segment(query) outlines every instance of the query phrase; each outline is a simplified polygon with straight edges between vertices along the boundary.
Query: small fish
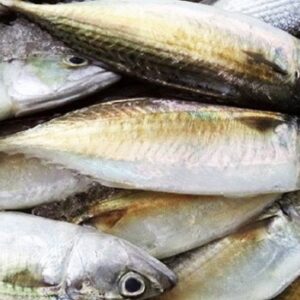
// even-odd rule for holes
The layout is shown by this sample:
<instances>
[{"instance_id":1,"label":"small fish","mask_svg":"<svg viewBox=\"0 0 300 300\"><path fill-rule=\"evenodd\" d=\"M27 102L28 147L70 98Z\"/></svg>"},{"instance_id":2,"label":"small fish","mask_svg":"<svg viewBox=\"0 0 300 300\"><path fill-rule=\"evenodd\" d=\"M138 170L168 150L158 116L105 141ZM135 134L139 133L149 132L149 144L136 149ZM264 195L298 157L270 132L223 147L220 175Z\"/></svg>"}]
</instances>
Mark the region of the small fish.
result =
<instances>
[{"instance_id":1,"label":"small fish","mask_svg":"<svg viewBox=\"0 0 300 300\"><path fill-rule=\"evenodd\" d=\"M29 3L17 0L0 0L0 3L13 10L21 13L39 23L59 38L75 49L95 59L103 62L119 72L133 75L141 79L183 90L193 95L203 94L215 102L289 112L295 113L300 107L300 41L291 35L255 18L240 14L227 12L217 8L201 4L175 0L102 0L50 5Z\"/></svg>"},{"instance_id":2,"label":"small fish","mask_svg":"<svg viewBox=\"0 0 300 300\"><path fill-rule=\"evenodd\" d=\"M29 157L36 157L92 177L103 185L118 188L147 190L185 194L236 196L286 192L300 189L299 170L299 159L298 118L276 113L209 105L194 102L162 99L140 98L99 104L75 111L25 131L0 139L0 150L9 153L22 153Z\"/></svg>"},{"instance_id":3,"label":"small fish","mask_svg":"<svg viewBox=\"0 0 300 300\"><path fill-rule=\"evenodd\" d=\"M284 196L283 203L290 202L283 210L279 209L273 215L252 224L234 234L198 249L170 259L167 265L178 274L178 285L173 290L157 299L164 300L238 300L245 299L258 300L271 299L280 293L300 275L300 192Z\"/></svg>"},{"instance_id":4,"label":"small fish","mask_svg":"<svg viewBox=\"0 0 300 300\"><path fill-rule=\"evenodd\" d=\"M27 114L56 107L90 94L100 90L118 81L120 77L112 72L107 71L84 58L78 55L73 51L51 37L37 26L23 19L17 19L9 25L0 23L0 120Z\"/></svg>"},{"instance_id":5,"label":"small fish","mask_svg":"<svg viewBox=\"0 0 300 300\"><path fill-rule=\"evenodd\" d=\"M44 165L36 158L27 159L22 155L8 155L4 153L0 153L0 210L17 209L22 209L56 201L63 201L69 196L86 191L94 185L92 180L74 173L68 170L56 167L57 166Z\"/></svg>"},{"instance_id":6,"label":"small fish","mask_svg":"<svg viewBox=\"0 0 300 300\"><path fill-rule=\"evenodd\" d=\"M213 5L218 8L226 10L232 12L237 12L241 13L258 18L274 26L290 33L298 37L300 33L300 0L232 0L206 0L201 2L204 4L208 4Z\"/></svg>"},{"instance_id":7,"label":"small fish","mask_svg":"<svg viewBox=\"0 0 300 300\"><path fill-rule=\"evenodd\" d=\"M157 258L169 257L204 245L233 231L263 211L264 208L274 202L281 195L268 195L249 198L228 198L213 196L193 196L147 192L143 191L118 192L107 199L93 203L80 214L69 221L79 224L90 224L99 230L125 239L142 248Z\"/></svg>"},{"instance_id":8,"label":"small fish","mask_svg":"<svg viewBox=\"0 0 300 300\"><path fill-rule=\"evenodd\" d=\"M168 268L145 252L123 240L97 231L93 229L19 213L1 212L0 217L0 245L1 249L0 256L0 300L13 300L18 299L27 300L65 300L136 299L147 299L160 294L176 284L176 276Z\"/></svg>"},{"instance_id":9,"label":"small fish","mask_svg":"<svg viewBox=\"0 0 300 300\"><path fill-rule=\"evenodd\" d=\"M274 299L276 300L299 300L300 298L300 278L299 278L290 286L279 296Z\"/></svg>"}]
</instances>

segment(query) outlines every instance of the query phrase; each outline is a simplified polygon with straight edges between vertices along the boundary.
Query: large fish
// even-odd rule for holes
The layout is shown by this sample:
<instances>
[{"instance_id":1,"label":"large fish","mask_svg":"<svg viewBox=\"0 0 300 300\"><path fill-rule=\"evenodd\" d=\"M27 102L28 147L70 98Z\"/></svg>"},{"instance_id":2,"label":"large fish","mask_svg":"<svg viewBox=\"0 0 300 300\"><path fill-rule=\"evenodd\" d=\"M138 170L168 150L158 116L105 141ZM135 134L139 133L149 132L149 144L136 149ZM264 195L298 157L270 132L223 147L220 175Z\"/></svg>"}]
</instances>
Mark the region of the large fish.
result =
<instances>
[{"instance_id":1,"label":"large fish","mask_svg":"<svg viewBox=\"0 0 300 300\"><path fill-rule=\"evenodd\" d=\"M87 60L86 58L79 56L73 51L65 46L60 42L54 40L48 33L43 31L37 26L22 19L18 19L10 25L0 24L0 120L18 116L55 107L69 102L100 90L114 83L119 80L119 76L100 67Z\"/></svg>"},{"instance_id":2,"label":"large fish","mask_svg":"<svg viewBox=\"0 0 300 300\"><path fill-rule=\"evenodd\" d=\"M184 90L193 94L203 94L223 103L234 103L238 105L250 106L294 112L300 107L300 43L295 37L264 22L245 15L228 12L206 5L177 0L104 0L51 5L38 5L16 0L1 0L0 3L38 22L54 34L79 51L104 62L115 70L154 82Z\"/></svg>"},{"instance_id":3,"label":"large fish","mask_svg":"<svg viewBox=\"0 0 300 300\"><path fill-rule=\"evenodd\" d=\"M215 7L233 12L237 12L242 13L261 19L267 23L269 23L276 27L288 32L298 37L300 33L300 0L205 0L201 3L207 4L211 4Z\"/></svg>"},{"instance_id":4,"label":"large fish","mask_svg":"<svg viewBox=\"0 0 300 300\"><path fill-rule=\"evenodd\" d=\"M234 231L243 224L260 213L267 206L279 198L279 195L268 195L249 198L228 198L213 196L193 196L136 191L119 192L105 200L96 201L86 208L81 210L80 214L68 220L79 224L89 224L102 231L123 238L144 249L152 255L159 258L169 257L201 246Z\"/></svg>"},{"instance_id":5,"label":"large fish","mask_svg":"<svg viewBox=\"0 0 300 300\"><path fill-rule=\"evenodd\" d=\"M146 299L162 293L173 286L176 282L176 278L173 272L145 252L123 240L94 230L70 224L18 213L1 212L0 217L0 262L1 266L0 273L0 300L13 300L17 299L28 300L66 300L135 299Z\"/></svg>"},{"instance_id":6,"label":"large fish","mask_svg":"<svg viewBox=\"0 0 300 300\"><path fill-rule=\"evenodd\" d=\"M27 159L22 155L8 155L4 153L0 153L0 210L11 209L22 209L38 205L56 201L64 201L67 197L77 193L86 191L93 187L93 181L83 176L78 175L71 171L54 166L44 165L37 159Z\"/></svg>"},{"instance_id":7,"label":"large fish","mask_svg":"<svg viewBox=\"0 0 300 300\"><path fill-rule=\"evenodd\" d=\"M198 249L174 258L167 265L178 274L178 285L174 290L158 299L163 300L238 300L243 299L260 300L271 299L281 292L300 275L300 193L285 195L283 203L284 208L277 211L232 235Z\"/></svg>"},{"instance_id":8,"label":"large fish","mask_svg":"<svg viewBox=\"0 0 300 300\"><path fill-rule=\"evenodd\" d=\"M28 130L0 139L0 151L25 153L29 157L37 157L93 177L104 185L114 187L191 194L204 194L236 196L281 192L296 190L300 187L299 179L298 118L277 113L265 112L173 100L147 99L140 98L95 105L65 115Z\"/></svg>"}]
</instances>

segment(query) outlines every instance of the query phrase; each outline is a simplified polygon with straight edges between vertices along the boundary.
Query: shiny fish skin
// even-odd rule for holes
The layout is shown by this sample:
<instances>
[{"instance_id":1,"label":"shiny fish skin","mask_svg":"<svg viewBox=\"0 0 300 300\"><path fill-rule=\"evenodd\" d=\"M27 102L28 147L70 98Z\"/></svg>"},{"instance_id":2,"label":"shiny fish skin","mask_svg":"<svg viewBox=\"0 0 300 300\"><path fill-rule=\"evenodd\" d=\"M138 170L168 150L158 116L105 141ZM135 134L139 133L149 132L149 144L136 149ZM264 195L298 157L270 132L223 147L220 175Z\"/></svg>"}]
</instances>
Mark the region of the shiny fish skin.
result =
<instances>
[{"instance_id":1,"label":"shiny fish skin","mask_svg":"<svg viewBox=\"0 0 300 300\"><path fill-rule=\"evenodd\" d=\"M243 299L260 300L271 299L281 292L300 275L300 204L299 200L300 194L296 194L298 205L298 209L291 204L289 208L294 211L289 215L279 210L276 215L259 221L225 238L193 251L171 259L167 265L178 274L178 284L176 288L158 299L163 300L239 300Z\"/></svg>"},{"instance_id":2,"label":"shiny fish skin","mask_svg":"<svg viewBox=\"0 0 300 300\"><path fill-rule=\"evenodd\" d=\"M205 5L183 1L169 0L104 0L52 5L38 5L16 0L0 0L1 3L14 10L22 13L40 23L51 32L74 48L96 59L102 61L116 70L164 85L178 88L194 94L203 94L223 103L232 103L242 106L258 107L266 109L295 112L300 106L300 42L291 35L254 18L227 12Z\"/></svg>"},{"instance_id":3,"label":"shiny fish skin","mask_svg":"<svg viewBox=\"0 0 300 300\"><path fill-rule=\"evenodd\" d=\"M237 12L241 13L258 18L274 26L290 33L298 37L300 33L300 0L212 0L214 1L209 0L201 2L207 4L212 4L216 7L222 9L232 12Z\"/></svg>"},{"instance_id":4,"label":"shiny fish skin","mask_svg":"<svg viewBox=\"0 0 300 300\"><path fill-rule=\"evenodd\" d=\"M37 159L27 159L22 155L8 155L4 153L0 153L0 210L17 209L22 209L56 201L63 201L67 197L77 193L86 191L93 186L93 181L83 176L80 176L68 170L58 168L54 166L44 165Z\"/></svg>"},{"instance_id":5,"label":"shiny fish skin","mask_svg":"<svg viewBox=\"0 0 300 300\"><path fill-rule=\"evenodd\" d=\"M255 216L262 212L264 208L272 203L281 196L277 195L269 195L250 198L226 198L213 196L209 197L201 196L191 196L148 192L131 191L126 193L122 192L104 201L100 201L93 204L80 215L69 221L91 225L102 231L125 239L147 251L152 255L158 258L163 258L172 256L196 248L232 232Z\"/></svg>"},{"instance_id":6,"label":"shiny fish skin","mask_svg":"<svg viewBox=\"0 0 300 300\"><path fill-rule=\"evenodd\" d=\"M0 215L0 243L1 247L0 258L0 300L28 299L45 300L89 300L112 299L126 299L122 295L121 282L126 279L125 274L139 276L146 286L145 293L136 299L145 299L157 295L174 285L176 281L175 275L161 263L129 243L121 239L98 232L94 230L62 222L54 221L24 214L3 212Z\"/></svg>"},{"instance_id":7,"label":"shiny fish skin","mask_svg":"<svg viewBox=\"0 0 300 300\"><path fill-rule=\"evenodd\" d=\"M41 111L65 104L98 91L114 83L119 80L119 76L100 67L79 56L73 51L51 37L37 26L23 19L18 19L10 25L0 24L0 120ZM70 62L73 57L78 57L83 60L82 64L77 65Z\"/></svg>"},{"instance_id":8,"label":"shiny fish skin","mask_svg":"<svg viewBox=\"0 0 300 300\"><path fill-rule=\"evenodd\" d=\"M291 191L299 188L299 175L298 122L298 118L276 113L264 112L173 100L149 99L140 98L99 104L73 112L35 127L0 140L0 151L25 153L29 157L37 157L93 177L103 185L129 189L138 189L188 194L240 196Z\"/></svg>"}]
</instances>

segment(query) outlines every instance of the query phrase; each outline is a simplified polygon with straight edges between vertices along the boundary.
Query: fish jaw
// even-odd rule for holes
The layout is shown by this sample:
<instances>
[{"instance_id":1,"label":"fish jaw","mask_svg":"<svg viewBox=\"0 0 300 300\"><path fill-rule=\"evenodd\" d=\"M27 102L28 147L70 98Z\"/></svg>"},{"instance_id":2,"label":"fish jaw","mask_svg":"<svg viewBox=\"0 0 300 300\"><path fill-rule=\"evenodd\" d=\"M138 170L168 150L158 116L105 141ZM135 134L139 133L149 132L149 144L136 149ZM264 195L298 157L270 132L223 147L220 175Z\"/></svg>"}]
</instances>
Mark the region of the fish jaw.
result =
<instances>
[{"instance_id":1,"label":"fish jaw","mask_svg":"<svg viewBox=\"0 0 300 300\"><path fill-rule=\"evenodd\" d=\"M45 57L42 56L38 58L36 57L23 61L16 60L9 62L1 62L0 67L2 73L0 76L0 86L3 86L0 92L0 119L5 119L11 117L15 117L53 108L70 102L101 90L118 81L121 78L115 74L95 65L86 66L76 69L69 68L63 65L61 56Z\"/></svg>"},{"instance_id":2,"label":"fish jaw","mask_svg":"<svg viewBox=\"0 0 300 300\"><path fill-rule=\"evenodd\" d=\"M164 264L153 258L148 254L124 240L98 232L92 229L85 228L86 234L81 236L76 242L74 246L75 250L70 260L66 272L66 294L74 296L70 298L78 299L73 295L81 295L82 299L90 299L92 295L96 299L122 299L127 298L122 291L122 281L124 277L130 276L136 274L148 285L143 294L135 296L138 299L147 299L159 295L172 288L177 282L177 276L168 268ZM82 282L83 285L79 291L76 287L76 282ZM101 242L93 238L101 234ZM114 264L107 264L111 259ZM107 274L102 277L101 274Z\"/></svg>"}]
</instances>

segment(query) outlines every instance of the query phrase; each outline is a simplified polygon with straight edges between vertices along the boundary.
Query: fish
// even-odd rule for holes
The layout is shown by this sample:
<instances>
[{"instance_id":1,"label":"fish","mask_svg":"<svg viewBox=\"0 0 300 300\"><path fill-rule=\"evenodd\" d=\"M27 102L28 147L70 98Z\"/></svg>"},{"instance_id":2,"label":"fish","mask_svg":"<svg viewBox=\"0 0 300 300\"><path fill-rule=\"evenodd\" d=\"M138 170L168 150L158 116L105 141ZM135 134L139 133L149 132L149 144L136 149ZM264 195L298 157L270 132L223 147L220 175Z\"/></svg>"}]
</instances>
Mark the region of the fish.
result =
<instances>
[{"instance_id":1,"label":"fish","mask_svg":"<svg viewBox=\"0 0 300 300\"><path fill-rule=\"evenodd\" d=\"M57 107L101 90L117 82L120 78L120 76L99 66L95 63L76 53L51 37L48 33L42 30L36 25L22 18L18 18L9 24L0 23L0 120L26 115Z\"/></svg>"},{"instance_id":2,"label":"fish","mask_svg":"<svg viewBox=\"0 0 300 300\"><path fill-rule=\"evenodd\" d=\"M241 229L235 233L205 246L170 259L164 262L178 275L178 284L172 291L155 299L166 300L180 300L184 299L191 300L234 300L247 299L256 300L271 299L279 294L295 280L300 274L300 192L283 195L283 209L280 204L277 211Z\"/></svg>"},{"instance_id":3,"label":"fish","mask_svg":"<svg viewBox=\"0 0 300 300\"><path fill-rule=\"evenodd\" d=\"M46 300L54 300L129 299L146 299L160 294L173 287L176 283L176 275L163 264L135 246L124 240L97 231L93 229L62 222L50 220L22 213L10 212L0 212L0 242L1 248L0 259L1 263L0 278L0 294L1 300L29 299Z\"/></svg>"},{"instance_id":4,"label":"fish","mask_svg":"<svg viewBox=\"0 0 300 300\"><path fill-rule=\"evenodd\" d=\"M107 65L113 70L155 83L184 91L194 96L203 95L204 100L224 104L232 104L238 106L294 113L300 108L300 41L291 35L255 18L241 14L231 13L208 5L176 0L102 0L50 5L29 3L17 0L0 0L1 4L12 10L23 14L38 23L76 50Z\"/></svg>"},{"instance_id":5,"label":"fish","mask_svg":"<svg viewBox=\"0 0 300 300\"><path fill-rule=\"evenodd\" d=\"M299 176L298 121L297 117L276 113L205 104L195 102L167 99L138 98L101 103L72 112L39 125L30 129L13 134L0 139L0 151L10 154L20 153L28 157L35 157L49 164L55 164L90 177L102 185L110 187L195 195L224 195L229 197L286 192L299 189Z\"/></svg>"},{"instance_id":6,"label":"fish","mask_svg":"<svg viewBox=\"0 0 300 300\"><path fill-rule=\"evenodd\" d=\"M282 294L275 298L275 300L298 300L300 297L300 278L299 278L295 280L296 281L292 283Z\"/></svg>"},{"instance_id":7,"label":"fish","mask_svg":"<svg viewBox=\"0 0 300 300\"><path fill-rule=\"evenodd\" d=\"M201 246L226 235L234 231L259 214L268 206L280 198L280 195L268 195L244 198L228 198L213 196L196 196L149 192L145 191L119 191L104 200L94 201L80 213L67 220L74 223L92 226L103 232L114 235L127 240L145 250L151 255L160 259L173 256ZM73 206L71 202L68 206Z\"/></svg>"},{"instance_id":8,"label":"fish","mask_svg":"<svg viewBox=\"0 0 300 300\"><path fill-rule=\"evenodd\" d=\"M52 165L46 165L36 158L25 158L23 154L9 155L4 153L0 153L0 210L10 210L30 208L35 206L56 201L63 201L69 196L87 191L96 185L90 178L77 174L69 170Z\"/></svg>"},{"instance_id":9,"label":"fish","mask_svg":"<svg viewBox=\"0 0 300 300\"><path fill-rule=\"evenodd\" d=\"M258 18L274 26L290 33L294 35L299 37L300 33L300 4L299 0L253 0L249 1L245 0L205 0L201 3L212 5L215 7L233 12L244 13L244 14Z\"/></svg>"}]
</instances>

